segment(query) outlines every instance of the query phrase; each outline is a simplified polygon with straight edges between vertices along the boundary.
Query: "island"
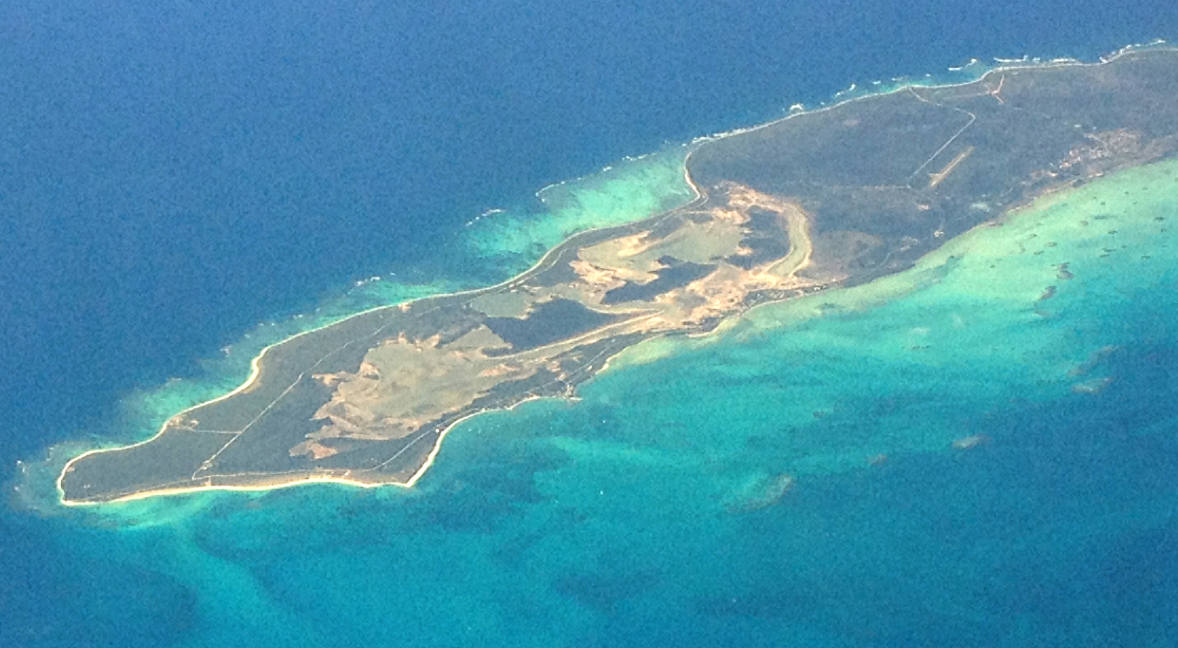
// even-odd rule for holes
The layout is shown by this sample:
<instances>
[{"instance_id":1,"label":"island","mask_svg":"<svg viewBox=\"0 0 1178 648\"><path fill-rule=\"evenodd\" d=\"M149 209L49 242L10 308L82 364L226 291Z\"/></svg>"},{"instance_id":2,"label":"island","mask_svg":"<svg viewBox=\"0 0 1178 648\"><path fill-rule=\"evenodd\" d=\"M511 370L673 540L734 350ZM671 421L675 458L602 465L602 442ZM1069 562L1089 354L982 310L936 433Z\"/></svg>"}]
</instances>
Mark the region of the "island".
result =
<instances>
[{"instance_id":1,"label":"island","mask_svg":"<svg viewBox=\"0 0 1178 648\"><path fill-rule=\"evenodd\" d=\"M271 345L254 359L248 380L228 394L177 413L149 440L129 446L88 451L65 464L57 483L64 504L91 504L206 489L265 489L312 482L411 486L430 468L448 431L466 418L538 398L569 397L623 349L658 336L705 334L756 306L861 283L908 268L921 256L971 228L993 221L1047 192L1066 190L1103 174L1175 155L1178 146L1178 49L1127 50L1098 63L1027 63L996 68L970 83L940 86L913 85L793 115L765 125L700 141L686 156L683 171L698 196L688 204L639 222L576 234L551 250L529 270L499 285L370 310Z\"/></svg>"}]
</instances>

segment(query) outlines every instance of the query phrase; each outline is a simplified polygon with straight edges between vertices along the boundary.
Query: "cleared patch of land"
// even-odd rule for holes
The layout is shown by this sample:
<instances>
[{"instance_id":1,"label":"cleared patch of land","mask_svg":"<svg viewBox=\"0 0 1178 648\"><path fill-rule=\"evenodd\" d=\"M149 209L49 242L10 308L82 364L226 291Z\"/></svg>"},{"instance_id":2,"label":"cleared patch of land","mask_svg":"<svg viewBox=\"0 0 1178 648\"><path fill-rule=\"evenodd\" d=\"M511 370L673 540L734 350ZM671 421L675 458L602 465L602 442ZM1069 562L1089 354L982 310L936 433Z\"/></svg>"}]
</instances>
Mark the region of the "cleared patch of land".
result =
<instances>
[{"instance_id":1,"label":"cleared patch of land","mask_svg":"<svg viewBox=\"0 0 1178 648\"><path fill-rule=\"evenodd\" d=\"M173 416L154 438L138 445L84 453L65 466L58 483L65 503L92 503L206 488L266 488L329 479L363 485L412 484L429 468L444 435L456 422L485 411L508 408L531 398L568 396L622 349L653 336L704 332L760 303L789 299L901 271L946 240L1048 191L1064 189L1105 173L1175 155L1178 144L1178 51L1151 50L1126 53L1107 63L998 69L973 83L941 87L912 87L803 114L701 144L685 162L700 197L688 205L633 224L578 234L556 247L529 271L499 286L373 310L271 346L255 361L255 373L238 391Z\"/></svg>"}]
</instances>

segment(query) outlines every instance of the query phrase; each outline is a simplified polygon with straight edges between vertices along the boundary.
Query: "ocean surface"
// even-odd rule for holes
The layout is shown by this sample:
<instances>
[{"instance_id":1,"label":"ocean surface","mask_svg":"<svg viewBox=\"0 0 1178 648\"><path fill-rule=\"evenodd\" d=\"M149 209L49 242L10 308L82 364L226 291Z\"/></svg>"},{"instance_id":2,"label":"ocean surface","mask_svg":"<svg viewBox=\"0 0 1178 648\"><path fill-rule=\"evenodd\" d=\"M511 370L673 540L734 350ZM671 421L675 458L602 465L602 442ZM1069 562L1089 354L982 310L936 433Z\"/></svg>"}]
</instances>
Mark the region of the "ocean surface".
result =
<instances>
[{"instance_id":1,"label":"ocean surface","mask_svg":"<svg viewBox=\"0 0 1178 648\"><path fill-rule=\"evenodd\" d=\"M54 472L77 450L146 438L173 412L237 386L263 345L368 307L503 280L574 230L641 218L690 199L680 162L692 139L782 116L794 102L809 106L903 82L955 81L978 75L997 57L1094 58L1128 44L1178 37L1178 15L1169 2L907 3L652 3L621 10L525 1L394 7L382 3L214 2L35 3L18 0L0 6L0 332L0 476L7 494L0 518L0 645L7 646L573 646L910 646L1175 645L1178 641L1178 373L1178 162L1127 171L1037 203L999 226L967 233L904 273L851 289L755 310L714 337L652 342L627 351L572 401L539 401L469 420L450 434L436 464L414 490L312 486L261 493L210 493L72 510L55 505Z\"/></svg>"}]
</instances>

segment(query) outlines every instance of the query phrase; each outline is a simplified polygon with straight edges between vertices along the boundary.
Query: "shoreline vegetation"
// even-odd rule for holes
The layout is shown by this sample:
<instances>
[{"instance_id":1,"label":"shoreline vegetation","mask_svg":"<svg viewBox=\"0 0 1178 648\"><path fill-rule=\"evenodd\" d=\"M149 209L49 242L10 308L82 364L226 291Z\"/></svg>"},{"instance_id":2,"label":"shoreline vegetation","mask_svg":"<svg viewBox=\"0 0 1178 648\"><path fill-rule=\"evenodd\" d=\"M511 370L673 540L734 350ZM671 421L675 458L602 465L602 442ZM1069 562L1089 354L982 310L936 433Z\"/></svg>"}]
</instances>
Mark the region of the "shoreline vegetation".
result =
<instances>
[{"instance_id":1,"label":"shoreline vegetation","mask_svg":"<svg viewBox=\"0 0 1178 648\"><path fill-rule=\"evenodd\" d=\"M1177 58L1178 49L1152 46L1120 50L1097 61L1006 61L970 81L940 85L903 85L692 141L682 161L683 178L695 196L685 204L639 221L580 231L549 250L528 270L495 285L367 309L271 343L251 359L249 377L233 390L175 413L153 436L135 444L85 451L66 462L55 480L60 503L71 507L213 490L260 491L317 483L412 488L432 466L448 433L467 418L541 398L574 396L575 387L605 369L611 357L641 341L674 334L707 335L758 306L870 281L908 269L941 244L1056 193L1113 172L1170 157L1178 148L1178 108L1158 113L1155 97L1178 88L1178 74L1147 85L1175 63L1149 64L1151 57ZM181 458L138 484L121 482L120 464L80 471L83 464L150 446L171 437L177 453L152 455L164 463ZM1076 98L1102 71L1140 93L1110 108L1100 91ZM278 352L301 345L319 347L289 369ZM1047 125L1038 117L1014 119L1009 106L1061 115ZM316 338L369 321L368 328L320 343ZM238 458L224 454L245 437L256 445ZM831 153L824 143L841 136L855 144ZM476 372L455 394L446 382ZM413 407L389 403L409 393ZM857 214L870 204L883 205L867 217ZM1060 96L1077 105L1061 114ZM1030 161L998 173L1007 161ZM1060 119L1077 122L1075 130L1059 127ZM388 387L397 382L412 385L394 393ZM874 156L873 144L888 149Z\"/></svg>"}]
</instances>

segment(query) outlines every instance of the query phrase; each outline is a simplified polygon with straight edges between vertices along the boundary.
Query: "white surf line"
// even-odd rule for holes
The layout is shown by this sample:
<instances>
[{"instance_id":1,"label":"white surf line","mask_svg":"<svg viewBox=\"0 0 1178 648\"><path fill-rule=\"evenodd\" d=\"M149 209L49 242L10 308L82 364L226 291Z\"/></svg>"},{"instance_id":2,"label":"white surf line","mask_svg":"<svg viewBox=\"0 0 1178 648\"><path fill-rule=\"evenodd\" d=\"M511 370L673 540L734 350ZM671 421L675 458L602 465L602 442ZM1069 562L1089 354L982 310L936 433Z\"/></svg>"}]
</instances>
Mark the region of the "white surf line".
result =
<instances>
[{"instance_id":1,"label":"white surf line","mask_svg":"<svg viewBox=\"0 0 1178 648\"><path fill-rule=\"evenodd\" d=\"M406 488L411 488L425 475L435 462L446 436L461 423L471 418L485 413L490 410L479 410L468 414L457 419L444 428L434 430L438 436L425 461L407 481L398 481L393 478L374 485L391 485ZM426 436L431 432L426 432L418 436L394 456L375 467L363 470L358 472L371 472L381 468L401 454L409 446L415 445L420 439ZM542 399L538 396L530 395L504 408L498 408L494 411L510 411L527 402Z\"/></svg>"},{"instance_id":2,"label":"white surf line","mask_svg":"<svg viewBox=\"0 0 1178 648\"><path fill-rule=\"evenodd\" d=\"M356 470L355 472L368 473L379 471L403 454L422 439L431 434L439 435L425 461L408 480L403 482L391 480L384 483L405 487L412 487L428 470L432 465L439 451L444 437L459 424L467 420L492 411L509 411L524 403L542 398L530 392L525 392L524 396L519 400L506 407L485 408L467 413L443 427L421 432L416 435L393 455L375 466Z\"/></svg>"},{"instance_id":3,"label":"white surf line","mask_svg":"<svg viewBox=\"0 0 1178 648\"><path fill-rule=\"evenodd\" d=\"M629 347L601 350L564 378L557 378L541 384L525 393L520 400L507 407L499 408L485 408L466 414L443 428L424 431L416 435L389 458L371 468L363 469L358 472L377 472L402 455L424 438L434 433L438 434L435 445L426 461L407 483L392 481L392 483L410 488L432 465L434 458L440 450L443 439L458 424L466 420L491 411L508 411L525 402L545 398L561 398L561 396L543 396L535 392L554 385L564 384L571 390L577 387L571 383L578 374L585 375L587 380L594 377L590 372L589 367L600 358L619 354ZM636 317L619 322L604 328L595 330L573 339L560 341L530 350L527 353L565 344L572 344L609 329L653 318L662 313L655 311L643 317ZM786 217L790 229L797 225L807 242L809 221L801 208L791 202L793 217ZM650 339L663 336L676 331L649 332ZM740 317L742 313L734 313L728 317ZM563 398L570 398L572 393L570 390ZM717 328L704 333L709 334L716 332ZM598 372L604 370L608 365L608 361ZM702 195L703 191L696 189ZM776 301L767 303L780 303Z\"/></svg>"},{"instance_id":4,"label":"white surf line","mask_svg":"<svg viewBox=\"0 0 1178 648\"><path fill-rule=\"evenodd\" d=\"M1000 74L998 86L993 87L985 81L985 77L980 78L974 83L979 83L981 87L978 91L967 94L954 94L947 99L958 100L989 96L993 97L1001 104L1006 104L1005 100L996 95L1001 92L1004 85L1006 73L1011 68L999 68L991 71L987 74ZM1064 68L1073 66L1060 64L1045 64L1040 66L1027 68L1031 70ZM936 90L951 86L909 86L923 89Z\"/></svg>"},{"instance_id":5,"label":"white surf line","mask_svg":"<svg viewBox=\"0 0 1178 648\"><path fill-rule=\"evenodd\" d=\"M98 448L86 451L70 459L63 467L56 480L56 485L61 502L67 502L62 484L65 476L76 462L95 454L127 450L153 442L166 431L169 423L179 417L201 408L226 400L250 388L259 377L265 357L273 349L299 338L378 311L397 309L429 299L439 299L475 295L511 285L521 281L540 269L556 253L564 249L568 243L579 237L614 228L620 225L607 225L577 232L568 236L560 243L551 249L527 270L494 285L412 299L397 303L375 306L294 334L263 347L250 361L250 373L242 383L228 392L186 407L165 421L153 436L137 442L108 448ZM686 144L687 151L684 158L684 176L696 197L682 206L672 208L649 217L650 219L665 218L678 211L698 203L704 198L690 178L686 166L686 160L695 147L691 144ZM421 313L426 315L442 307L438 306ZM378 332L392 322L377 328Z\"/></svg>"},{"instance_id":6,"label":"white surf line","mask_svg":"<svg viewBox=\"0 0 1178 648\"><path fill-rule=\"evenodd\" d=\"M200 467L193 473L192 480L198 479L197 474L212 467L212 462L261 418L305 378L306 374L320 365L323 361L362 339L376 335L388 324L379 327L372 333L361 336L345 342L341 345L324 354L297 376L293 382L268 404L252 419L236 433L235 437L227 442L210 457L201 463ZM206 478L224 475L218 474L206 475L199 478Z\"/></svg>"},{"instance_id":7,"label":"white surf line","mask_svg":"<svg viewBox=\"0 0 1178 648\"><path fill-rule=\"evenodd\" d=\"M212 462L259 420L300 382L308 372L328 357L358 340L352 340L325 355L295 379L280 395L273 400L231 439L210 457L193 473L191 480L232 477L232 474L217 473L202 475L198 477L198 473L211 467ZM655 312L642 317L633 317L602 328L593 330L572 339L558 341L524 352L529 354L564 345L573 345L585 339L608 330L652 318L660 313ZM401 455L422 438L438 430L428 430L418 434L395 454L377 466L363 470L373 471L378 470ZM543 387L562 381L557 380L541 385ZM270 473L262 472L257 474L265 475Z\"/></svg>"},{"instance_id":8,"label":"white surf line","mask_svg":"<svg viewBox=\"0 0 1178 648\"><path fill-rule=\"evenodd\" d=\"M330 327L345 321L384 309L396 308L396 305L382 305L353 314L295 334L266 346L252 358L250 364L251 370L246 380L231 391L187 407L165 420L155 434L146 439L133 443L106 448L97 448L86 451L70 459L62 468L55 482L60 501L64 504L70 502L65 497L63 482L66 475L71 471L74 464L92 455L125 451L151 443L163 435L171 422L191 412L230 398L250 388L260 375L262 368L261 364L266 354L272 349L301 337Z\"/></svg>"},{"instance_id":9,"label":"white surf line","mask_svg":"<svg viewBox=\"0 0 1178 648\"><path fill-rule=\"evenodd\" d=\"M618 227L617 224L583 231L569 236L564 242L550 250L531 268L505 281L492 286L420 298L397 305L385 305L372 308L310 330L304 331L267 346L251 362L251 375L246 381L230 392L187 408L170 418L153 437L138 443L115 448L92 450L76 457L66 464L58 478L58 487L64 502L64 489L60 486L64 476L71 464L91 454L125 450L154 441L166 431L169 422L179 416L194 410L226 399L248 388L260 375L263 356L273 348L303 336L379 310L398 308L402 305L429 299L439 300L487 292L513 284L522 285L523 280L546 268L540 268L544 263L552 261L567 248L567 244L578 237ZM296 385L306 374L329 356L364 338L379 335L381 331L396 323L396 318L378 327L372 332L353 339L322 356L305 371L277 397L273 400L239 432L224 431L235 436L210 457L193 473L192 480L216 478L225 476L217 473L197 477L201 471L211 468L211 463L241 436ZM703 197L690 179L689 183L697 197L688 204L648 217L653 220L667 218L698 201ZM441 304L416 315L423 316L441 309ZM623 324L635 321L631 319L617 324ZM689 178L684 162L685 178Z\"/></svg>"},{"instance_id":10,"label":"white surf line","mask_svg":"<svg viewBox=\"0 0 1178 648\"><path fill-rule=\"evenodd\" d=\"M259 420L284 397L305 377L306 373L304 370L278 397L274 399L241 429L233 438L228 441L210 457L201 463L190 479L197 480L198 478L197 474L212 467L212 464L220 454L221 454L238 439L245 434L248 429ZM205 478L210 477L206 474Z\"/></svg>"},{"instance_id":11,"label":"white surf line","mask_svg":"<svg viewBox=\"0 0 1178 648\"><path fill-rule=\"evenodd\" d=\"M439 442L445 430L441 428L434 428L436 429L420 432L416 436L390 457L372 468L364 469L365 472L378 472L390 463L398 458L414 446L422 439L431 434L439 434ZM485 412L482 411L472 413L466 418ZM444 428L448 429L458 422L457 420Z\"/></svg>"},{"instance_id":12,"label":"white surf line","mask_svg":"<svg viewBox=\"0 0 1178 648\"><path fill-rule=\"evenodd\" d=\"M917 87L936 89L967 86L984 80L992 74L1013 70L1030 70L1073 67L1096 67L1108 64L1131 54L1158 52L1176 53L1178 48L1168 46L1154 47L1167 44L1164 39L1156 39L1146 44L1131 44L1109 54L1100 56L1095 62L1053 60L1046 63L1029 63L1021 59L999 60L1002 65L984 73L978 78L965 81L928 86L909 84L880 93L868 94L810 110L792 111L789 115L754 126L734 129L706 136L697 137L684 146L689 149L684 158L684 178L696 195L695 199L679 207L668 210L659 215L666 216L675 211L690 209L706 202L707 197L691 177L688 161L701 144L767 128L789 119L836 109L842 105L888 95ZM553 253L578 236L619 226L609 225L582 231L571 235L547 253L530 268L513 277L493 286L413 299L398 303L376 306L298 333L264 347L251 361L251 373L243 383L229 392L186 408L172 417L180 416L194 410L229 398L250 387L259 373L261 360L270 349L300 337L379 310L397 308L426 299L473 294L506 286L536 269ZM61 481L74 463L92 454L127 449L150 443L163 434L167 426L167 420L157 433L148 439L120 447L95 449L80 454L67 462L58 476L56 484L62 502L66 503Z\"/></svg>"},{"instance_id":13,"label":"white surf line","mask_svg":"<svg viewBox=\"0 0 1178 648\"><path fill-rule=\"evenodd\" d=\"M543 398L560 398L560 396L545 397L535 393L536 390L562 383L571 386L568 380L557 378L542 384L525 393L519 400L506 407L497 407L485 408L471 412L457 419L444 427L420 432L389 458L373 467L359 470L356 472L377 472L402 455L422 439L434 433L438 433L438 438L435 442L436 446L427 461L408 482L390 482L399 485L409 487L419 479L431 465L444 436L454 427L465 420L493 411L510 411L522 403ZM604 355L609 354L610 350L599 351L581 367L573 371L587 373L587 367ZM609 328L647 319L660 314L656 312L645 317L633 318L611 325ZM605 329L600 329L573 340L554 343L550 346L577 341ZM540 347L527 351L529 353L545 347ZM623 349L617 349L612 352L617 353Z\"/></svg>"},{"instance_id":14,"label":"white surf line","mask_svg":"<svg viewBox=\"0 0 1178 648\"><path fill-rule=\"evenodd\" d=\"M529 268L503 281L493 285L421 298L400 304L401 306L429 299L439 300L467 296L474 296L503 288L517 288L523 285L526 280L548 269L559 260L559 256L570 249L570 244L581 238L613 229L629 227L647 221L657 222L696 206L706 197L692 180L687 170L687 160L695 148L691 148L684 157L684 178L695 195L692 200L682 205L628 223L605 225L580 231L570 235L549 250ZM434 312L443 307L439 305L416 314L420 317ZM380 327L380 331L395 322L390 322ZM396 308L400 306L383 306L377 308Z\"/></svg>"},{"instance_id":15,"label":"white surf line","mask_svg":"<svg viewBox=\"0 0 1178 648\"><path fill-rule=\"evenodd\" d=\"M586 374L585 382L589 381L602 373L608 369L613 357L638 344L668 335L666 332L653 332L646 338L626 347L611 350L607 349L599 352L588 361L581 367L575 370L575 373L570 373L570 378L575 377L576 373ZM610 356L604 360L596 375L588 375L590 366L599 359L608 354ZM564 381L570 386L570 391L568 397L571 401L575 396L575 391L576 385L572 385L569 381Z\"/></svg>"},{"instance_id":16,"label":"white surf line","mask_svg":"<svg viewBox=\"0 0 1178 648\"><path fill-rule=\"evenodd\" d=\"M1163 52L1178 53L1178 47L1154 47L1151 43L1145 46L1137 45L1129 45L1109 55L1101 56L1098 61L1087 62L1070 59L1060 62L1034 62L1024 59L995 59L1003 65L986 71L978 78L957 82L929 85L910 83L879 93L867 94L817 108L794 113L757 125L729 130L712 135L697 137L692 143L705 143L752 132L771 127L787 120L830 111L845 105L906 91L912 88L942 89L968 86L981 82L992 75L1017 70L1029 70L1052 69L1074 67L1097 67L1111 63L1126 56L1139 53Z\"/></svg>"},{"instance_id":17,"label":"white surf line","mask_svg":"<svg viewBox=\"0 0 1178 648\"><path fill-rule=\"evenodd\" d=\"M344 471L341 475L319 474L311 472L291 472L273 473L286 477L287 481L253 485L203 484L198 486L186 485L182 482L173 482L156 489L129 493L107 500L62 500L62 505L74 507L97 506L137 501L155 497L167 497L213 491L246 492L263 492L314 484L338 484L367 489L389 486L406 486L402 483L394 481L366 482L352 479L349 471Z\"/></svg>"}]
</instances>

